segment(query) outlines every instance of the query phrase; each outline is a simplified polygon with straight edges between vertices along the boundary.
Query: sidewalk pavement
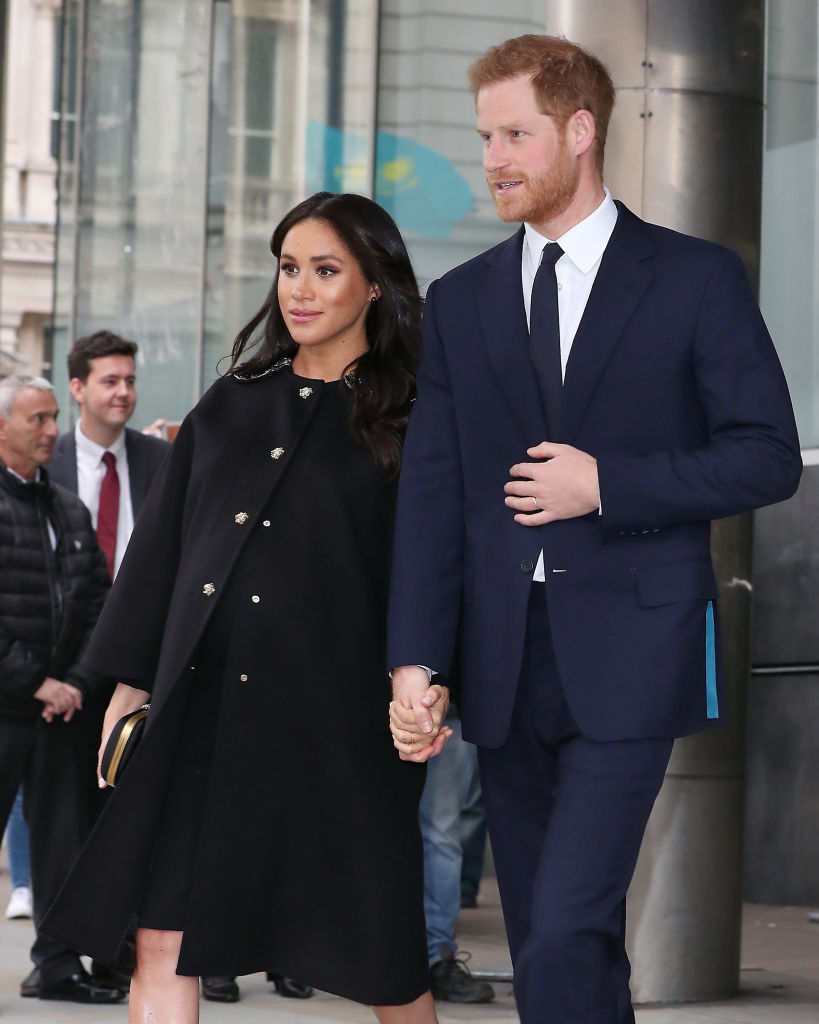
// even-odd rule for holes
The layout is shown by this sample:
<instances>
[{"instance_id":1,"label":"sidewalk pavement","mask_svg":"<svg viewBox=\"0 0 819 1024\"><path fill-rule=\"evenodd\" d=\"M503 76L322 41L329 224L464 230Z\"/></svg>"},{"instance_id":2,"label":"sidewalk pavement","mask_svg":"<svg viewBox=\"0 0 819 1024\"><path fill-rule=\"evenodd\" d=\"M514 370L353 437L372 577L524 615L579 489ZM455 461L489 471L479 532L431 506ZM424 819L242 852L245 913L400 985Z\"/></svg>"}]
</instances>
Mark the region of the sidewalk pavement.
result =
<instances>
[{"instance_id":1,"label":"sidewalk pavement","mask_svg":"<svg viewBox=\"0 0 819 1024\"><path fill-rule=\"evenodd\" d=\"M748 905L744 906L741 993L735 998L717 1003L637 1008L637 1024L816 1024L819 1019L819 925L808 922L808 908L783 908ZM0 876L0 1024L127 1024L127 1006L93 1007L19 997L19 983L31 968L27 953L33 936L30 921L8 921L1 916L9 897L8 875ZM242 1001L229 1005L201 1002L201 1024L373 1024L374 1018L367 1008L321 993L304 1002L280 998L260 973L240 980ZM480 971L510 969L495 879L484 879L477 909L462 912L458 935L461 947L471 952L470 966ZM476 1024L513 1024L518 1021L510 983L495 983L496 1002L479 1006L437 1005L440 1024L470 1021Z\"/></svg>"}]
</instances>

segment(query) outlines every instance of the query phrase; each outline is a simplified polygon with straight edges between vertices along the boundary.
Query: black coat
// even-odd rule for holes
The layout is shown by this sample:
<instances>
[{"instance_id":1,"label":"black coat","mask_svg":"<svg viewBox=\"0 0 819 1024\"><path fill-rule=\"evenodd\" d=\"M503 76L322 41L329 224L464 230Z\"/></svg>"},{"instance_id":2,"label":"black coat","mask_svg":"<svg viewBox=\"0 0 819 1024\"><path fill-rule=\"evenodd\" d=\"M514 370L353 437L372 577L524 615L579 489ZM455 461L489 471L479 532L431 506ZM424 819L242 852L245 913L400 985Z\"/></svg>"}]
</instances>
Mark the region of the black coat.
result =
<instances>
[{"instance_id":1,"label":"black coat","mask_svg":"<svg viewBox=\"0 0 819 1024\"><path fill-rule=\"evenodd\" d=\"M187 695L210 666L197 660L203 637L226 636L224 685L214 745L210 798L204 818L179 967L185 974L226 975L273 969L362 1002L409 1003L427 988L417 807L424 772L397 759L388 733L384 622L395 485L383 481L368 451L351 437L346 421L325 418L345 387L297 378L287 369L246 383L231 377L218 380L183 425L150 493L89 651L90 664L152 691L152 707L143 741L44 927L47 932L104 961L111 961L139 903L172 763L185 722ZM92 914L88 902L104 891Z\"/></svg>"},{"instance_id":2,"label":"black coat","mask_svg":"<svg viewBox=\"0 0 819 1024\"><path fill-rule=\"evenodd\" d=\"M11 474L0 460L0 717L37 722L44 706L32 696L48 676L73 684L91 698L104 681L92 673L81 671L77 665L107 594L109 577L86 508L78 498L59 487L52 486L45 472L39 481L25 483ZM57 545L53 549L48 527L50 521Z\"/></svg>"}]
</instances>

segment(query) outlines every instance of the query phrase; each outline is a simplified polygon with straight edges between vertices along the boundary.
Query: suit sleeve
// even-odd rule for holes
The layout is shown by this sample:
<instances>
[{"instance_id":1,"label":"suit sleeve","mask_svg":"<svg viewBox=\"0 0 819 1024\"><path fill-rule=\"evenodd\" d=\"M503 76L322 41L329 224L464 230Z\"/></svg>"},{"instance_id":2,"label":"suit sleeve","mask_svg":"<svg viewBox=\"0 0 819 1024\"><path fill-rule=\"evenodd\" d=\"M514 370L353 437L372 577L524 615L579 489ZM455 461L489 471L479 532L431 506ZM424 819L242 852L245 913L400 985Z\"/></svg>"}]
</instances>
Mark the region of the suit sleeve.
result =
<instances>
[{"instance_id":1,"label":"suit sleeve","mask_svg":"<svg viewBox=\"0 0 819 1024\"><path fill-rule=\"evenodd\" d=\"M791 497L798 485L802 464L791 403L782 368L738 257L727 249L717 260L703 291L693 343L694 370L698 395L707 424L707 442L699 449L600 455L598 465L603 529L631 528L654 529L729 516Z\"/></svg>"},{"instance_id":2,"label":"suit sleeve","mask_svg":"<svg viewBox=\"0 0 819 1024\"><path fill-rule=\"evenodd\" d=\"M463 573L463 486L458 434L447 362L436 318L437 282L430 286L425 304L422 360L417 381L417 398L411 414L404 447L399 487L388 621L388 660L390 668L406 664L424 664L448 677L452 663L460 609Z\"/></svg>"}]
</instances>

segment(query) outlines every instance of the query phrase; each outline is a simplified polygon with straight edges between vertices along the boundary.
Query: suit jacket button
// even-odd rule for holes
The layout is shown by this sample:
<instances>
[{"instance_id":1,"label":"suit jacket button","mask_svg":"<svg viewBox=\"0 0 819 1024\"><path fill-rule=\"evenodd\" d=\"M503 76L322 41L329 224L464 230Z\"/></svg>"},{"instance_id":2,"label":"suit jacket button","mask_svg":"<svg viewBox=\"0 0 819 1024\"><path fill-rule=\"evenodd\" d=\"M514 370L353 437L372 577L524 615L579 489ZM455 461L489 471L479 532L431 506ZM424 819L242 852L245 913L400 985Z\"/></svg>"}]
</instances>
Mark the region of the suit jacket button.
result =
<instances>
[{"instance_id":1,"label":"suit jacket button","mask_svg":"<svg viewBox=\"0 0 819 1024\"><path fill-rule=\"evenodd\" d=\"M528 573L533 572L534 568L534 563L526 558L520 563L520 567L523 572Z\"/></svg>"}]
</instances>

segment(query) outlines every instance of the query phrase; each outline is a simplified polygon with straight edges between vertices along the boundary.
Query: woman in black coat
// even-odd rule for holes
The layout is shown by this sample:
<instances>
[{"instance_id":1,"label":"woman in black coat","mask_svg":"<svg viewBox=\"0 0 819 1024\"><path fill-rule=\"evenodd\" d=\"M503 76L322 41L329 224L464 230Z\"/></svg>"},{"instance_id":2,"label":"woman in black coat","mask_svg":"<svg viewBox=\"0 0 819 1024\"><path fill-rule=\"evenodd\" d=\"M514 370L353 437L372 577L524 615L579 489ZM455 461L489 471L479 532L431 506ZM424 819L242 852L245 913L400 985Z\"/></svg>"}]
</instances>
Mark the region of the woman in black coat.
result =
<instances>
[{"instance_id":1,"label":"woman in black coat","mask_svg":"<svg viewBox=\"0 0 819 1024\"><path fill-rule=\"evenodd\" d=\"M262 309L236 338L230 372L216 382L186 419L145 505L85 660L92 668L121 679L106 716L103 743L119 718L151 700L144 737L46 923L46 931L104 962L116 963L123 938L136 920L137 955L131 990L130 1021L191 1022L198 1020L198 976L234 976L268 969L372 1006L381 1022L432 1024L436 1018L428 984L417 807L424 774L395 757L387 722L388 687L385 670L385 612L396 478L417 363L420 304L415 278L397 227L379 206L360 196L319 193L296 207L277 227L270 246L280 265ZM446 691L436 687L436 718L445 712Z\"/></svg>"}]
</instances>

